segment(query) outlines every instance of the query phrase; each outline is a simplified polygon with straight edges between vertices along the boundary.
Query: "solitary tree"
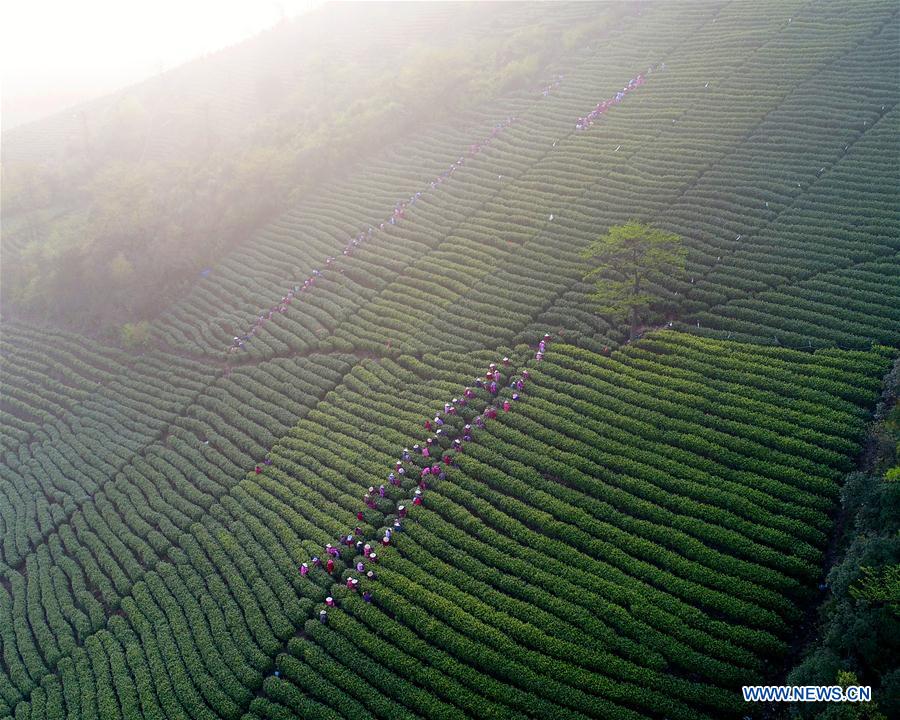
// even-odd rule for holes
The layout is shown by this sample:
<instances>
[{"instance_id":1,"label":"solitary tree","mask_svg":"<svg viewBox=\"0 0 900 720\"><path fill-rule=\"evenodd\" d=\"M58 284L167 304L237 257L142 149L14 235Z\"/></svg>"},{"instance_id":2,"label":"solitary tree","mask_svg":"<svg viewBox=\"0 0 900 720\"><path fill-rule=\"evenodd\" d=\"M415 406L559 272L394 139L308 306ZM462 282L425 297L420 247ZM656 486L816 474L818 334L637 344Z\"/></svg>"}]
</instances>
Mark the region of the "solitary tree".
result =
<instances>
[{"instance_id":1,"label":"solitary tree","mask_svg":"<svg viewBox=\"0 0 900 720\"><path fill-rule=\"evenodd\" d=\"M625 224L613 227L604 235L593 241L584 251L584 256L597 264L586 276L584 280L595 280L596 291L590 295L600 313L623 319L630 319L630 338L634 340L641 320L646 314L655 298L648 288L647 276L653 274L680 271L684 268L686 253L680 236L631 220Z\"/></svg>"}]
</instances>

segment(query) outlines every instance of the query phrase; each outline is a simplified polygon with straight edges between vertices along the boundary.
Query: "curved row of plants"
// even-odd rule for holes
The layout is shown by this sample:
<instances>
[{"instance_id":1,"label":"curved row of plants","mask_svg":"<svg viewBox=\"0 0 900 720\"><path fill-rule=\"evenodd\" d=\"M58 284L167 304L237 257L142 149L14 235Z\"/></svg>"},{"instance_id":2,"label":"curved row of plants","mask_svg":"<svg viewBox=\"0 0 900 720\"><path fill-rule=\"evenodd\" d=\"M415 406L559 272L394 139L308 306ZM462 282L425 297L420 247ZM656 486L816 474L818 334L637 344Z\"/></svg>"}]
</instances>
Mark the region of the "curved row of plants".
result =
<instances>
[{"instance_id":1,"label":"curved row of plants","mask_svg":"<svg viewBox=\"0 0 900 720\"><path fill-rule=\"evenodd\" d=\"M108 422L120 422L123 428L91 431L82 412L67 419L73 430L52 435L45 449L35 444L25 466L38 463L44 472L38 477L49 489L52 480L67 496L44 511L28 499L52 497L49 490L22 491L22 508L34 508L29 516L12 503L3 507L6 565L0 566L0 602L10 609L10 617L28 618L15 628L4 623L0 648L4 659L0 685L0 697L10 708L41 685L56 668L122 608L122 601L149 572L165 561L193 524L203 519L275 442L344 377L355 359L337 356L285 359L234 370L228 375L195 376L194 398L154 430L164 429L165 438L137 436L131 453L125 443L134 420L111 407L97 414ZM128 380L149 393L155 382L187 382L174 361L160 369L160 381L130 369ZM30 476L4 464L2 472L12 480L4 489L8 495ZM164 408L165 393L160 392L138 405ZM97 441L122 456L111 459L99 454L92 443ZM151 409L152 415L141 416L146 424L160 411ZM117 389L119 379L106 384Z\"/></svg>"},{"instance_id":2,"label":"curved row of plants","mask_svg":"<svg viewBox=\"0 0 900 720\"><path fill-rule=\"evenodd\" d=\"M126 362L124 354L62 333L39 333L11 325L4 328L4 339L14 347L4 357L4 379L17 388L15 393L4 394L4 402L14 403L16 397L23 398L29 413L41 412L41 399L52 395L59 401L44 410L27 435L4 453L0 471L0 562L16 567L30 550L149 445L160 437L216 373L198 364L154 353Z\"/></svg>"}]
</instances>

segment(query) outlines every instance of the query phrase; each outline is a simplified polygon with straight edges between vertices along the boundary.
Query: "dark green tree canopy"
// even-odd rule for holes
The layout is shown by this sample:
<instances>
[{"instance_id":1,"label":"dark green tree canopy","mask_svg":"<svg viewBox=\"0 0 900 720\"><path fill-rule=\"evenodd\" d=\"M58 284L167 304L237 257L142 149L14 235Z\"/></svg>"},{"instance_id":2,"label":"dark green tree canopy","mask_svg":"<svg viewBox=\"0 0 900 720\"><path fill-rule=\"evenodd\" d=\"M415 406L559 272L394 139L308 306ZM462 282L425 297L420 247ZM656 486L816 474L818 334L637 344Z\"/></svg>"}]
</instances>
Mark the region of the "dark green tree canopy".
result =
<instances>
[{"instance_id":1,"label":"dark green tree canopy","mask_svg":"<svg viewBox=\"0 0 900 720\"><path fill-rule=\"evenodd\" d=\"M656 298L647 283L648 276L663 272L669 274L683 271L686 253L681 236L633 220L622 225L611 227L608 232L590 243L583 254L596 265L584 278L595 282L595 292L590 295L600 313L618 319L630 318L630 337L634 339L640 320L644 317Z\"/></svg>"}]
</instances>

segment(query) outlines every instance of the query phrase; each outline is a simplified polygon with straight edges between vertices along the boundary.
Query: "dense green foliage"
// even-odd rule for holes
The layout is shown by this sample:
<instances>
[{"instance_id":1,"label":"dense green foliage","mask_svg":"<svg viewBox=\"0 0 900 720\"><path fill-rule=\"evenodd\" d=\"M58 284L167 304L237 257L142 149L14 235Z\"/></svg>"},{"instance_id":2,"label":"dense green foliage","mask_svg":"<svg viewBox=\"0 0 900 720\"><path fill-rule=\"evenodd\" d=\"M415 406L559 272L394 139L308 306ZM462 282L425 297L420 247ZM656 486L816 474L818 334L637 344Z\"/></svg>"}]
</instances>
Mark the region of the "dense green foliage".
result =
<instances>
[{"instance_id":1,"label":"dense green foliage","mask_svg":"<svg viewBox=\"0 0 900 720\"><path fill-rule=\"evenodd\" d=\"M467 25L459 46L517 49L485 71L486 86L471 86L471 107L407 126L379 115L400 138L355 161L334 154L335 175L236 248L185 261L193 279L208 257L212 269L148 323L127 325L121 347L5 316L0 331L0 718L158 718L531 717L716 718L748 713L734 690L749 680L776 681L791 657L796 630L818 593L836 506L888 507L892 492L886 482L854 479L844 487L882 380L900 344L900 218L897 214L898 13L890 0L848 4L818 0L759 4L713 2L634 4L622 18L589 4L516 5L507 19ZM408 477L366 509L362 496L386 480L403 449L424 440L423 423L502 356L532 375L517 401L469 442L380 556L370 604L344 585L358 558L345 547L332 575L297 568L356 528L375 542L412 491L420 456L407 463ZM685 272L648 274L649 322L674 316L677 326L626 345L627 324L594 311L583 252L593 239L633 216L685 239ZM890 537L857 545L836 570L846 591L834 603L836 629L857 610L873 627L895 621L880 603L891 576L877 570ZM4 288L9 253L50 257L60 246L27 228L79 221L79 202L4 219ZM226 352L233 338L317 268L316 284L237 352ZM404 70L395 100L446 87L425 70L473 62L451 54ZM264 58L250 62L235 103L216 109L241 134ZM586 131L574 131L575 120L652 65L645 82ZM409 27L371 37L386 54L358 76L361 84L392 68ZM420 190L406 216L345 257L347 242ZM858 644L850 667L865 681L875 672L889 688L889 663ZM107 279L132 288L127 247L109 239ZM361 28L351 26L330 71L340 78L367 47L344 42ZM439 34L450 11L440 4L416 9L420 23ZM59 136L35 134L24 145L39 156L62 153ZM512 115L518 119L474 157L468 148ZM207 85L215 108L215 82L175 72L187 95ZM347 99L340 94L305 130L339 118ZM260 135L289 145L277 118L260 118ZM503 72L543 81L507 92ZM466 162L439 188L428 183L463 155ZM554 336L544 361L534 362L534 345L548 331ZM856 513L862 528L892 528L884 517ZM323 625L316 618L329 594L338 600ZM107 214L122 208L118 199L102 191ZM160 140L159 163L179 150ZM99 286L118 322L118 299ZM281 172L262 154L260 173ZM470 411L490 401L480 388ZM349 124L366 138L367 118ZM501 37L509 22L524 34Z\"/></svg>"},{"instance_id":2,"label":"dense green foliage","mask_svg":"<svg viewBox=\"0 0 900 720\"><path fill-rule=\"evenodd\" d=\"M592 241L584 251L584 256L596 266L583 279L594 281L595 289L591 296L599 314L613 318L626 319L630 322L629 339L634 340L641 320L659 299L641 286L646 286L648 275L673 274L683 272L686 250L680 237L640 223L635 220L625 224L612 227L607 233Z\"/></svg>"},{"instance_id":3,"label":"dense green foliage","mask_svg":"<svg viewBox=\"0 0 900 720\"><path fill-rule=\"evenodd\" d=\"M872 685L877 708L882 718L895 717L900 711L900 567L900 485L895 476L900 465L900 406L896 403L900 388L900 365L895 363L867 439L867 460L862 472L854 472L845 479L841 492L842 531L838 539L839 556L821 589L829 594L820 609L820 621L815 641L807 648L803 660L787 676L791 684L830 684L850 673L854 683ZM847 718L837 709L813 705L793 710L798 717Z\"/></svg>"}]
</instances>

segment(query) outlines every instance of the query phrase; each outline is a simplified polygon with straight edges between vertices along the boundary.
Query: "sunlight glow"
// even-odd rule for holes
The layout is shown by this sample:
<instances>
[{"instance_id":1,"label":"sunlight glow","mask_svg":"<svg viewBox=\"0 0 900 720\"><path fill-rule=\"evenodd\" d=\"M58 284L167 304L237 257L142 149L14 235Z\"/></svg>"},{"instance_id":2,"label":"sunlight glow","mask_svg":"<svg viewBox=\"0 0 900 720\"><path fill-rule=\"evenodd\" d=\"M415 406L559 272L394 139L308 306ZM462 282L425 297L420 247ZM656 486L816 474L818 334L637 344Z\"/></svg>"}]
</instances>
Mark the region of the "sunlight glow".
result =
<instances>
[{"instance_id":1,"label":"sunlight glow","mask_svg":"<svg viewBox=\"0 0 900 720\"><path fill-rule=\"evenodd\" d=\"M72 104L106 93L245 39L277 23L282 17L291 18L322 4L323 0L77 0L3 0L0 4L0 108L3 130L60 110Z\"/></svg>"}]
</instances>

